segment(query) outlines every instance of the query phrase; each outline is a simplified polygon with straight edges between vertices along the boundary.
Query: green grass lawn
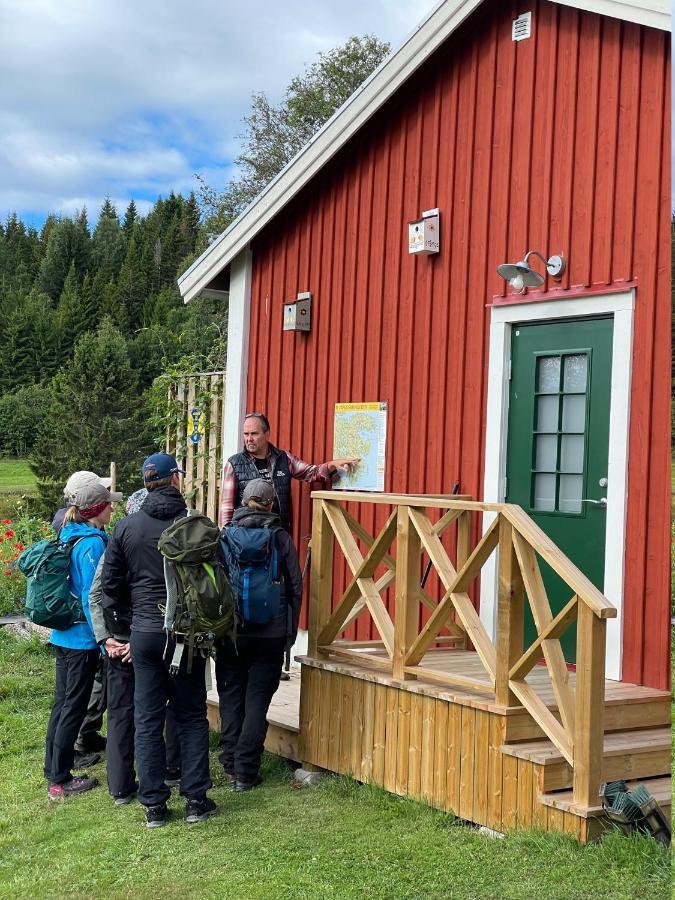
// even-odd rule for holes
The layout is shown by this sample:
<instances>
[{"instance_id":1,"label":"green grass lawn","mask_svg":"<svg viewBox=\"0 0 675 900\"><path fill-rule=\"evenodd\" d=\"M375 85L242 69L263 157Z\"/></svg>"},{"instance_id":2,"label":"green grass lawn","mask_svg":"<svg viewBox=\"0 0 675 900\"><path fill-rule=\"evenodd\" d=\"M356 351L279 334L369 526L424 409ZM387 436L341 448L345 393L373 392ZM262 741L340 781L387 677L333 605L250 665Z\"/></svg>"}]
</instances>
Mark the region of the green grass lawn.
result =
<instances>
[{"instance_id":1,"label":"green grass lawn","mask_svg":"<svg viewBox=\"0 0 675 900\"><path fill-rule=\"evenodd\" d=\"M280 760L265 759L265 783L253 793L237 795L226 792L213 752L214 795L222 814L198 826L188 826L182 819L184 805L175 792L170 804L174 817L166 828L150 831L143 828L143 810L136 804L115 809L104 787L60 804L49 804L40 767L51 690L52 662L49 652L36 642L22 643L0 630L0 897L155 898L242 898L253 900L324 898L539 898L667 898L670 894L669 854L651 839L609 835L599 844L583 848L566 836L520 833L494 841L444 814L340 777L327 777L318 787L292 790L290 770ZM104 782L103 764L94 773Z\"/></svg>"},{"instance_id":2,"label":"green grass lawn","mask_svg":"<svg viewBox=\"0 0 675 900\"><path fill-rule=\"evenodd\" d=\"M11 458L0 458L0 494L24 494L29 495L36 493L36 480L27 460Z\"/></svg>"}]
</instances>

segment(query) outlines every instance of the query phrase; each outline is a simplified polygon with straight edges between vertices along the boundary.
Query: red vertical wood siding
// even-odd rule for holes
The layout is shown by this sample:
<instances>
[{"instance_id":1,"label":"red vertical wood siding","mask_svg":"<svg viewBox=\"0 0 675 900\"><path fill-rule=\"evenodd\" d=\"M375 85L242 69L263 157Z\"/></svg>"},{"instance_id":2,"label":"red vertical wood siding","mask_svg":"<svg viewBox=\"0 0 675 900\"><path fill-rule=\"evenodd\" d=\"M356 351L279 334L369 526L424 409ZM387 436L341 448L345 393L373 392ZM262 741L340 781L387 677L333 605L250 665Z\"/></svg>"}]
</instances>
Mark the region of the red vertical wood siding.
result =
<instances>
[{"instance_id":1,"label":"red vertical wood siding","mask_svg":"<svg viewBox=\"0 0 675 900\"><path fill-rule=\"evenodd\" d=\"M481 497L485 448L489 301L505 294L505 284L495 271L498 263L520 257L527 248L566 255L569 264L561 285L544 285L550 296L636 282L625 589L624 679L664 688L668 683L669 579L668 311L670 304L669 35L543 1L533 3L533 38L519 43L511 41L511 22L521 7L495 0L484 5L254 242L248 407L267 410L276 443L315 462L332 456L332 414L335 401L389 401L386 490L405 492L448 492L456 479L464 492ZM407 255L407 222L435 205L441 209L441 253L422 259ZM313 293L312 330L308 335L282 332L282 303L307 289ZM308 486L294 484L295 532L303 560L311 518ZM383 519L372 509L367 524L375 528Z\"/></svg>"}]
</instances>

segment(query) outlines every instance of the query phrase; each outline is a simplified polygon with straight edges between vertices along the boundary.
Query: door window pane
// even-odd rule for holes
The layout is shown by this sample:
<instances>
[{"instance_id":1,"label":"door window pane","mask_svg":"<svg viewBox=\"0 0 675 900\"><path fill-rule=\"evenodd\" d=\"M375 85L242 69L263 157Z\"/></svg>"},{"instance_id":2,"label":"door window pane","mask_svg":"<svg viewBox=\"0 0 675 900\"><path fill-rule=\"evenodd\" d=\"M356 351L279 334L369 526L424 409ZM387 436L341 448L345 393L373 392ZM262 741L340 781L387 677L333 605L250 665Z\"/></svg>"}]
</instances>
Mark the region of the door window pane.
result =
<instances>
[{"instance_id":1,"label":"door window pane","mask_svg":"<svg viewBox=\"0 0 675 900\"><path fill-rule=\"evenodd\" d=\"M537 415L536 416L536 430L540 432L557 432L558 428L558 420L559 400L559 396L538 396L536 400Z\"/></svg>"},{"instance_id":2,"label":"door window pane","mask_svg":"<svg viewBox=\"0 0 675 900\"><path fill-rule=\"evenodd\" d=\"M548 510L553 511L555 508L555 498L556 474L536 474L534 481L534 501L533 508L541 510Z\"/></svg>"},{"instance_id":3,"label":"door window pane","mask_svg":"<svg viewBox=\"0 0 675 900\"><path fill-rule=\"evenodd\" d=\"M586 388L587 372L587 355L585 354L566 356L564 362L564 377L563 384L565 392L585 392Z\"/></svg>"},{"instance_id":4,"label":"door window pane","mask_svg":"<svg viewBox=\"0 0 675 900\"><path fill-rule=\"evenodd\" d=\"M557 444L558 440L557 435L540 435L536 436L535 468L539 471L555 472L557 467Z\"/></svg>"},{"instance_id":5,"label":"door window pane","mask_svg":"<svg viewBox=\"0 0 675 900\"><path fill-rule=\"evenodd\" d=\"M567 473L583 473L584 435L563 435L561 439L561 460L560 471Z\"/></svg>"},{"instance_id":6,"label":"door window pane","mask_svg":"<svg viewBox=\"0 0 675 900\"><path fill-rule=\"evenodd\" d=\"M563 397L562 424L562 431L566 433L584 433L585 429L585 421L586 399L585 395L571 395Z\"/></svg>"},{"instance_id":7,"label":"door window pane","mask_svg":"<svg viewBox=\"0 0 675 900\"><path fill-rule=\"evenodd\" d=\"M537 373L537 391L543 393L557 393L560 388L560 363L561 361L559 356L551 356L549 357L540 357L538 360Z\"/></svg>"},{"instance_id":8,"label":"door window pane","mask_svg":"<svg viewBox=\"0 0 675 900\"><path fill-rule=\"evenodd\" d=\"M559 499L559 508L561 512L576 513L582 512L582 493L583 479L582 475L563 475L560 476Z\"/></svg>"}]
</instances>

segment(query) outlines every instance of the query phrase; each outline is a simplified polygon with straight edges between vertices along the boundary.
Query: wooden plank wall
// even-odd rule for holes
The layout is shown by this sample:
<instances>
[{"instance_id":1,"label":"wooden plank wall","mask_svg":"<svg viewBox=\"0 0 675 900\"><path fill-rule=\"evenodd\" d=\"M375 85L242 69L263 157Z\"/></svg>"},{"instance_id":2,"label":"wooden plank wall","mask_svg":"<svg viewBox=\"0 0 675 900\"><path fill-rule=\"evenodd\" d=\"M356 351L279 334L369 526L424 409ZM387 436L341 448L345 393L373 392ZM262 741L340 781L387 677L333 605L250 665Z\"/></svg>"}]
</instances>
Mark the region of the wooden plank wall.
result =
<instances>
[{"instance_id":1,"label":"wooden plank wall","mask_svg":"<svg viewBox=\"0 0 675 900\"><path fill-rule=\"evenodd\" d=\"M447 493L458 479L463 492L480 499L483 489L490 303L506 298L508 287L495 268L531 249L565 254L569 265L559 285L552 281L521 299L555 299L636 285L633 378L630 418L623 678L668 690L670 592L668 574L670 448L667 428L670 334L664 326L670 307L670 34L543 0L531 2L533 32L530 41L512 42L511 22L521 10L513 0L487 0L306 188L253 242L247 407L265 410L272 424L272 442L314 463L332 458L334 402L389 401L385 490L406 493ZM434 206L441 209L440 253L425 259L406 253L406 223ZM308 334L282 331L282 305L300 291L312 291L312 330ZM293 482L294 538L299 549L312 521L308 485ZM360 521L372 534L381 528L388 511L372 508ZM377 637L364 615L347 635L363 640ZM351 576L343 569L334 589L344 589ZM440 590L434 575L427 587L434 596Z\"/></svg>"},{"instance_id":2,"label":"wooden plank wall","mask_svg":"<svg viewBox=\"0 0 675 900\"><path fill-rule=\"evenodd\" d=\"M454 813L458 817L503 832L523 827L572 833L579 840L586 841L586 822L577 815L540 805L534 764L501 753L505 729L505 716L335 672L302 665L300 751L302 761L382 787L391 792L425 802L434 807Z\"/></svg>"},{"instance_id":3,"label":"wooden plank wall","mask_svg":"<svg viewBox=\"0 0 675 900\"><path fill-rule=\"evenodd\" d=\"M167 429L165 445L166 452L173 454L186 473L183 479L182 489L189 505L207 515L217 523L222 459L222 431L225 372L213 372L187 376L170 386L168 399L171 421ZM204 430L197 445L189 440L188 420L193 409L198 409L203 417Z\"/></svg>"}]
</instances>

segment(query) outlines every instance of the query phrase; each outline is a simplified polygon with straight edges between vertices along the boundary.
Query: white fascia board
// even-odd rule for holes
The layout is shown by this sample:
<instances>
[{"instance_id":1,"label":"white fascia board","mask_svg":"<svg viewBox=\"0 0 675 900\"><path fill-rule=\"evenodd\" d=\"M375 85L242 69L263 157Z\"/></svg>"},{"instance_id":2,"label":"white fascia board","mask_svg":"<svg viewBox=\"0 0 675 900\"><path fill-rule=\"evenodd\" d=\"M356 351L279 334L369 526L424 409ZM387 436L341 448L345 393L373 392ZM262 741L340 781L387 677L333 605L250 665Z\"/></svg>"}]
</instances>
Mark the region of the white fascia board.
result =
<instances>
[{"instance_id":1,"label":"white fascia board","mask_svg":"<svg viewBox=\"0 0 675 900\"><path fill-rule=\"evenodd\" d=\"M483 0L443 0L391 56L386 59L309 141L303 148L240 215L207 249L177 281L184 302L189 302L262 230L410 77L427 59L481 4ZM671 31L670 0L651 0L647 3L625 2L621 0L553 0L560 4L664 30Z\"/></svg>"},{"instance_id":2,"label":"white fascia board","mask_svg":"<svg viewBox=\"0 0 675 900\"><path fill-rule=\"evenodd\" d=\"M481 4L482 0L447 0L438 5L397 51L385 60L251 204L177 281L185 303L190 300L248 244L351 138L427 59Z\"/></svg>"},{"instance_id":3,"label":"white fascia board","mask_svg":"<svg viewBox=\"0 0 675 900\"><path fill-rule=\"evenodd\" d=\"M625 2L625 0L553 0L564 5L590 12L635 23L641 25L671 32L671 7L670 0L650 0L650 2Z\"/></svg>"}]
</instances>

